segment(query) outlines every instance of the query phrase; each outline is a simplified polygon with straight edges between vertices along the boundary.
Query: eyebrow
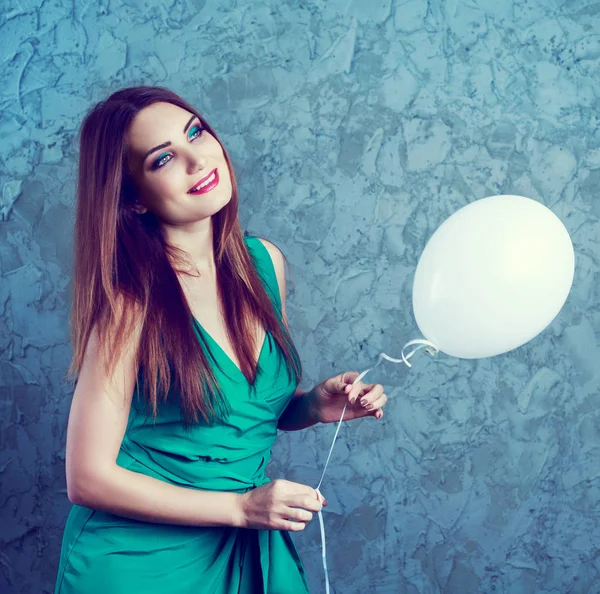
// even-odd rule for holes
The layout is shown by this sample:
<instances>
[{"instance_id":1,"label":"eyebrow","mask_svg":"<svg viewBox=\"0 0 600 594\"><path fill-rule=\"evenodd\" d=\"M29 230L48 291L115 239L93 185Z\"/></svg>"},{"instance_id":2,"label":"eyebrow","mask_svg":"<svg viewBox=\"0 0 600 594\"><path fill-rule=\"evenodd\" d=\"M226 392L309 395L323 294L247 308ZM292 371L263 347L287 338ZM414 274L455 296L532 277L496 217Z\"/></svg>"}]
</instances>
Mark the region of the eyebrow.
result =
<instances>
[{"instance_id":1,"label":"eyebrow","mask_svg":"<svg viewBox=\"0 0 600 594\"><path fill-rule=\"evenodd\" d=\"M152 153L156 151L171 145L171 141L168 141L155 147L149 150L144 156L141 163L144 163L147 157ZM194 114L189 120L183 130L184 135L185 134L192 122L198 117Z\"/></svg>"}]
</instances>

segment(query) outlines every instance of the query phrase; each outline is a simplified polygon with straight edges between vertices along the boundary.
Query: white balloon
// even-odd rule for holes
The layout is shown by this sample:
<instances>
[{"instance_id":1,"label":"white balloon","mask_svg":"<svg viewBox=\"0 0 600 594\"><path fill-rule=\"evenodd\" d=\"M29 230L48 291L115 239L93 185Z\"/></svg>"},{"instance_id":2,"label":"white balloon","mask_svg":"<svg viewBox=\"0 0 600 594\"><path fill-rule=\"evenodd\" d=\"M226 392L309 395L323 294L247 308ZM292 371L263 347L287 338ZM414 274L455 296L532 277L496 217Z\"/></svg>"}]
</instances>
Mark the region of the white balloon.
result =
<instances>
[{"instance_id":1,"label":"white balloon","mask_svg":"<svg viewBox=\"0 0 600 594\"><path fill-rule=\"evenodd\" d=\"M504 353L525 344L550 324L565 303L573 281L575 260L573 246L568 232L556 215L539 202L521 196L501 195L478 200L462 208L448 218L437 230L427 244L417 266L413 287L413 309L418 326L424 336L446 354L462 358L482 358Z\"/></svg>"}]
</instances>

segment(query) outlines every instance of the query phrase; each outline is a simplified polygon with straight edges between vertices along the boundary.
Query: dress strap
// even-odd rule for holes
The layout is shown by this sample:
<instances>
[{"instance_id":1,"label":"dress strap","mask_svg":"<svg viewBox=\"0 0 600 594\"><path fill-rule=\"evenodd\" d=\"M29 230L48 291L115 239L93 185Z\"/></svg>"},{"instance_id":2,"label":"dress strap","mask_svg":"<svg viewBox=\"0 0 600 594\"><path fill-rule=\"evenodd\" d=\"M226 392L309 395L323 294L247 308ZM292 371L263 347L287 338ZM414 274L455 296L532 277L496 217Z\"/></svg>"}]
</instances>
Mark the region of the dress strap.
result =
<instances>
[{"instance_id":1,"label":"dress strap","mask_svg":"<svg viewBox=\"0 0 600 594\"><path fill-rule=\"evenodd\" d=\"M253 236L244 236L244 240L257 270L274 305L277 312L281 315L281 298L275 269L270 255L267 249L257 237Z\"/></svg>"}]
</instances>

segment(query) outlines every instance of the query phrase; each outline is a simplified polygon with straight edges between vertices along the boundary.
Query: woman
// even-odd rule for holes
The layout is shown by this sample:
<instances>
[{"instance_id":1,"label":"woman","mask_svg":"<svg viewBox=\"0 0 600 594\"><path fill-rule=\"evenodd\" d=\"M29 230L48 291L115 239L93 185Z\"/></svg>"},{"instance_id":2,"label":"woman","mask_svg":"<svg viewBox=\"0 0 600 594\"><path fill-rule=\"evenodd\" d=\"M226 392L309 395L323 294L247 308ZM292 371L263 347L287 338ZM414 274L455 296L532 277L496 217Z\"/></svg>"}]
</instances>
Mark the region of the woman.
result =
<instances>
[{"instance_id":1,"label":"woman","mask_svg":"<svg viewBox=\"0 0 600 594\"><path fill-rule=\"evenodd\" d=\"M268 481L264 473L278 429L295 430L337 420L347 398L350 402L345 417L381 416L387 398L381 385L352 384L358 372L346 372L326 380L306 393L299 390L301 366L286 323L284 255L267 240L243 236L237 217L237 191L230 160L213 130L193 107L169 90L153 86L120 90L86 114L81 131L75 242L75 263L72 332L74 351L70 372L77 380L68 423L66 462L68 494L73 505L66 523L55 594L295 593L308 591L303 567L288 532L302 530L322 504L314 488L284 480Z\"/></svg>"}]
</instances>

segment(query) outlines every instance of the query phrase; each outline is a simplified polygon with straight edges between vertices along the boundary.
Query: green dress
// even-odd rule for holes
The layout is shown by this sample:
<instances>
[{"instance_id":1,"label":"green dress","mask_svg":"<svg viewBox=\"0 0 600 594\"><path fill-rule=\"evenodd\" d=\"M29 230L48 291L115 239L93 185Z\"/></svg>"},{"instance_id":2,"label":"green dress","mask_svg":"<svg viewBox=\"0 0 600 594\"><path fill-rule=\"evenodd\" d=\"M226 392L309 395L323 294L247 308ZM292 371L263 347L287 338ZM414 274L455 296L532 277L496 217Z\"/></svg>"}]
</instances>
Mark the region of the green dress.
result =
<instances>
[{"instance_id":1,"label":"green dress","mask_svg":"<svg viewBox=\"0 0 600 594\"><path fill-rule=\"evenodd\" d=\"M308 592L307 580L300 558L288 532L224 527L200 527L152 523L127 518L73 504L67 519L63 537L55 594L292 594ZM277 435L277 423L298 385L288 375L284 361L271 334L267 333L260 355L258 376L253 390L239 369L205 330L195 321L196 331L203 333L210 347L209 356L223 393L230 403L232 412L223 424L196 426L191 433L183 432L177 396L161 407L154 426L151 414L147 420L143 402L134 397L127 427L117 460L119 466L186 488L243 493L269 482L264 473ZM256 237L245 237L245 242L277 312L281 317L281 303L275 271L268 251Z\"/></svg>"}]
</instances>

